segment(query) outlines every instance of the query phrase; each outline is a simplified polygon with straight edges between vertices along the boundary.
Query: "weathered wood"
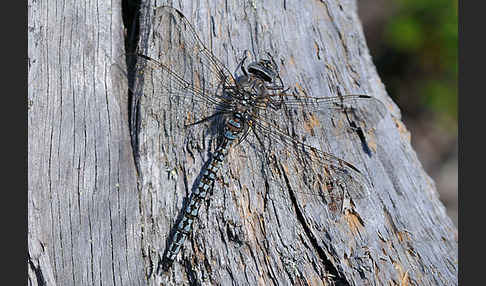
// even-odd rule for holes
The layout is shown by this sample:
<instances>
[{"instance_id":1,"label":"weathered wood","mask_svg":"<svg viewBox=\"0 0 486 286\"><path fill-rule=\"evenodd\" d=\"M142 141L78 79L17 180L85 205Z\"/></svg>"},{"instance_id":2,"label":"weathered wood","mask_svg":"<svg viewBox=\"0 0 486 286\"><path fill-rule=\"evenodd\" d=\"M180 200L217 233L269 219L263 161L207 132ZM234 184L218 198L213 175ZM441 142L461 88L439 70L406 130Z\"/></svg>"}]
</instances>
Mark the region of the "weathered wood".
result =
<instances>
[{"instance_id":1,"label":"weathered wood","mask_svg":"<svg viewBox=\"0 0 486 286\"><path fill-rule=\"evenodd\" d=\"M126 78L112 80L110 70L114 57L120 56L124 47L121 17L121 3L117 1L28 1L29 22L28 129L28 284L34 285L146 285L143 256L141 252L141 233L136 176L128 132Z\"/></svg>"},{"instance_id":2,"label":"weathered wood","mask_svg":"<svg viewBox=\"0 0 486 286\"><path fill-rule=\"evenodd\" d=\"M364 200L348 202L347 210L336 210L318 198L309 198L298 192L305 187L306 168L297 173L289 164L296 163L281 157L275 162L266 162L247 145L238 146L231 151L221 171L210 201L201 211L193 233L170 272L159 277L152 270L150 278L165 285L193 284L198 285L319 285L333 284L372 285L457 285L457 232L439 200L432 180L427 176L410 145L410 135L400 120L399 110L387 95L370 58L357 14L355 1L325 1L321 2L293 1L195 1L174 6L183 12L212 52L233 72L246 49L258 58L270 50L276 57L285 85L303 91L312 96L363 93L372 95L385 103L389 113L371 133L365 134L371 153L367 155L356 133L343 135L340 127L346 122L338 115L330 121L319 117L318 147L350 162L363 171L373 184L370 196ZM140 163L142 177L141 208L144 230L142 242L151 264L156 266L170 239L169 233L179 215L196 179L214 147L209 124L184 131L178 127L185 118L192 116L191 107L166 104L155 82L146 82L141 100ZM151 5L142 13L140 51L156 59L160 43L153 42Z\"/></svg>"},{"instance_id":3,"label":"weathered wood","mask_svg":"<svg viewBox=\"0 0 486 286\"><path fill-rule=\"evenodd\" d=\"M211 135L204 126L187 131L177 128L176 116L187 116L187 109L166 109L148 91L141 99L140 159L141 183L138 191L128 129L126 79L121 76L112 78L110 67L118 58L123 48L120 2L107 3L39 1L29 1L29 144L28 167L29 285L145 285L149 284L176 285L451 285L457 285L457 232L438 199L434 184L425 173L410 144L410 135L400 120L399 110L389 98L373 66L356 13L356 1L240 1L187 1L183 7L173 4L191 21L212 52L233 71L246 48L259 58L268 50L275 54L286 86L299 88L312 96L329 96L339 93L367 93L386 103L389 113L366 138L372 152L370 157L364 150L357 135L340 131L346 120L338 114L330 121L320 117L317 129L318 147L352 163L365 173L374 186L366 200L348 201L347 210L334 209L320 198L303 194L305 176L319 170L302 169L296 173L291 157L268 162L246 145L238 146L231 151L221 171L211 199L202 209L193 234L169 272L158 277L155 270L166 245L169 232L211 149ZM148 10L141 13L141 49L149 55L155 53L149 41L151 19Z\"/></svg>"}]
</instances>

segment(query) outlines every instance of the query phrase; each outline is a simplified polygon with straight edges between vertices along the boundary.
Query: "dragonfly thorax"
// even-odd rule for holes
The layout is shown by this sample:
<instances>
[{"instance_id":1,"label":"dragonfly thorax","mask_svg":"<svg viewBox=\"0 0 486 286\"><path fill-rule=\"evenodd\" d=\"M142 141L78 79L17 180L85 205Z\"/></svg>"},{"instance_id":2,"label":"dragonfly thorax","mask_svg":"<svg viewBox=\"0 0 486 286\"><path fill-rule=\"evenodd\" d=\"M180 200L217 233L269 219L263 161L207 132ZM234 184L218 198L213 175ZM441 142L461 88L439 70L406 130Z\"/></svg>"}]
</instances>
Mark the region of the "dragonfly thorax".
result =
<instances>
[{"instance_id":1,"label":"dragonfly thorax","mask_svg":"<svg viewBox=\"0 0 486 286\"><path fill-rule=\"evenodd\" d=\"M243 99L236 103L235 107L234 112L238 119L245 121L249 120L255 106L256 106L255 99L254 97L248 97L245 99Z\"/></svg>"}]
</instances>

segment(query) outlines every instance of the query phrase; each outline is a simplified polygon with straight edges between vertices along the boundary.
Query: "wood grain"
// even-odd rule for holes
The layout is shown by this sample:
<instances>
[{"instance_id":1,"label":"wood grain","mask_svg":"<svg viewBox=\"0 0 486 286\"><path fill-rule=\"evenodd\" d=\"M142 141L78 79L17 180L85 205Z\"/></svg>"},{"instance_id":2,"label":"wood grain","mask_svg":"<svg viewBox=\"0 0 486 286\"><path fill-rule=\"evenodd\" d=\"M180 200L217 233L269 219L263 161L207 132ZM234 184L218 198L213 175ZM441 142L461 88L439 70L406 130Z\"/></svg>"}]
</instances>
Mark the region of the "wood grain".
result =
<instances>
[{"instance_id":1,"label":"wood grain","mask_svg":"<svg viewBox=\"0 0 486 286\"><path fill-rule=\"evenodd\" d=\"M156 273L159 257L164 252L170 231L196 179L214 147L214 135L209 127L184 130L178 127L188 115L188 107L166 108L156 97L158 91L147 92L147 82L140 101L139 158L140 172L138 178L130 144L128 112L127 80L122 74L112 73L112 64L122 67L123 33L120 2L95 2L29 1L28 186L28 263L29 285L416 285L457 285L457 231L438 198L434 183L425 172L410 144L410 135L400 119L400 111L388 96L370 57L356 11L356 1L186 1L171 4L183 12L212 52L233 71L246 48L257 59L270 50L275 56L285 85L314 97L363 92L384 102L388 113L379 124L364 134L370 153L366 151L356 133L343 131L346 121L341 113L329 118L319 117L311 122L316 132L316 146L357 166L373 184L369 196L361 200L347 200L344 210L317 197L306 195L306 175L325 172L317 167L296 169L291 157L275 156L273 162L242 144L231 151L221 170L211 198L201 209L194 231L170 271L160 276ZM140 14L140 50L150 56L155 52L150 40L152 21L150 10L157 5L150 3ZM282 127L290 123L282 117Z\"/></svg>"},{"instance_id":2,"label":"wood grain","mask_svg":"<svg viewBox=\"0 0 486 286\"><path fill-rule=\"evenodd\" d=\"M110 70L114 58L123 53L123 41L120 2L111 2L61 1L29 1L29 55L28 164L28 195L29 285L145 285L144 263L141 251L141 232L136 175L128 132L126 78L112 80Z\"/></svg>"}]
</instances>

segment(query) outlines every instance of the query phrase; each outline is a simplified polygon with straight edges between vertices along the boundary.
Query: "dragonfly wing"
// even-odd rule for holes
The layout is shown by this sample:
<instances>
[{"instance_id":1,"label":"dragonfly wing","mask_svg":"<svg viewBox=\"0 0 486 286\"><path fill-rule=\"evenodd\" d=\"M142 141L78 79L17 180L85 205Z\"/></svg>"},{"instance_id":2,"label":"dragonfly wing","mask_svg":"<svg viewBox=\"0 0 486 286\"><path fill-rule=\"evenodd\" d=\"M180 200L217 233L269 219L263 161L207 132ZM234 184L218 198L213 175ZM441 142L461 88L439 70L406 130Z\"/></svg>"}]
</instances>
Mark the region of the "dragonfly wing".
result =
<instances>
[{"instance_id":1,"label":"dragonfly wing","mask_svg":"<svg viewBox=\"0 0 486 286\"><path fill-rule=\"evenodd\" d=\"M310 168L306 169L306 173L311 170L315 173L322 174L323 183L328 185L331 184L339 185L344 188L355 199L360 199L368 197L371 185L362 172L356 167L350 163L335 156L318 149L309 144L303 143L304 138L296 134L292 130L286 131L282 130L276 125L261 117L256 116L252 119L251 126L257 135L265 140L271 147L262 146L261 150L278 150L285 153L289 157L301 162L300 166L295 169ZM322 190L311 190L317 193Z\"/></svg>"},{"instance_id":2,"label":"dragonfly wing","mask_svg":"<svg viewBox=\"0 0 486 286\"><path fill-rule=\"evenodd\" d=\"M228 109L232 100L231 95L223 93L223 89L234 84L234 78L219 60L208 50L199 38L193 27L179 10L167 6L163 6L154 9L152 28L148 38L149 55L144 55L140 52L134 56L137 61L137 74L143 77L144 92L145 96L165 96L169 98L160 105L183 106L194 115L192 121L201 120L220 110Z\"/></svg>"},{"instance_id":3,"label":"dragonfly wing","mask_svg":"<svg viewBox=\"0 0 486 286\"><path fill-rule=\"evenodd\" d=\"M345 113L349 116L353 116L353 120L360 122L364 129L368 130L376 127L386 115L387 111L385 106L382 102L375 98L367 95L362 95L358 94L354 95L348 95L328 97L318 97L302 96L287 94L275 94L273 100L282 102L283 109L290 114L299 115L305 113L318 113L327 117L331 117L338 112Z\"/></svg>"},{"instance_id":4,"label":"dragonfly wing","mask_svg":"<svg viewBox=\"0 0 486 286\"><path fill-rule=\"evenodd\" d=\"M186 56L188 61L192 61L191 65L201 65L198 68L210 75L206 82L211 86L218 86L222 81L228 86L235 83L233 76L228 70L206 47L201 41L194 28L184 15L178 10L169 6L162 6L155 9L154 18L154 37L164 42L166 50L175 50L174 56L179 56L179 58L172 58L175 60L185 60ZM162 63L169 65L171 61Z\"/></svg>"}]
</instances>

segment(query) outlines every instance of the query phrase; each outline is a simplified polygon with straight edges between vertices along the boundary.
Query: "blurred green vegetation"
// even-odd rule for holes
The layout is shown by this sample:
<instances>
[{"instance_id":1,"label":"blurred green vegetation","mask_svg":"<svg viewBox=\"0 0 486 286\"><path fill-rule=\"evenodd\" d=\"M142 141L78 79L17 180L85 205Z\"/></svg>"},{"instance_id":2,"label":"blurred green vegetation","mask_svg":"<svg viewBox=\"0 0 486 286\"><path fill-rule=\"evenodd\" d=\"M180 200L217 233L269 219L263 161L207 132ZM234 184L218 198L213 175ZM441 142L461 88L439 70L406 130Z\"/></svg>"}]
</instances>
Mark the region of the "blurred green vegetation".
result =
<instances>
[{"instance_id":1,"label":"blurred green vegetation","mask_svg":"<svg viewBox=\"0 0 486 286\"><path fill-rule=\"evenodd\" d=\"M458 0L395 0L392 15L384 27L383 38L379 53L375 56L375 63L390 95L396 99L403 110L412 113L404 115L412 117L427 113L431 113L438 118L438 124L449 127L457 127L457 110L458 60L457 56L458 48ZM457 131L455 128L450 131Z\"/></svg>"}]
</instances>

